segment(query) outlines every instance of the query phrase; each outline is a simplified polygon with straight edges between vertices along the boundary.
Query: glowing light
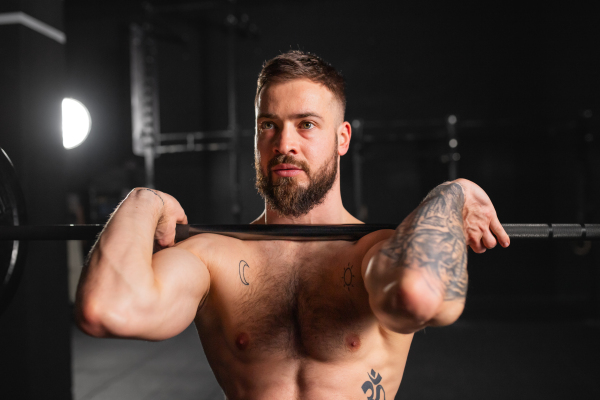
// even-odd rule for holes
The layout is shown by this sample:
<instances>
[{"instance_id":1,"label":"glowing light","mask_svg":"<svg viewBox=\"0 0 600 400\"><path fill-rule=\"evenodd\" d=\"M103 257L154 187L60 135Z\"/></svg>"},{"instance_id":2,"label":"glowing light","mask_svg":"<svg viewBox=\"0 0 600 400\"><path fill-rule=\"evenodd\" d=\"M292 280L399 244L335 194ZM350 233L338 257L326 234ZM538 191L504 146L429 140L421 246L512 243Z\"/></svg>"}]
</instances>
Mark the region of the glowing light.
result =
<instances>
[{"instance_id":1,"label":"glowing light","mask_svg":"<svg viewBox=\"0 0 600 400\"><path fill-rule=\"evenodd\" d=\"M448 118L448 123L452 125L456 124L457 120L457 117L454 115L450 115Z\"/></svg>"},{"instance_id":2,"label":"glowing light","mask_svg":"<svg viewBox=\"0 0 600 400\"><path fill-rule=\"evenodd\" d=\"M62 102L62 120L63 146L67 149L71 149L80 145L87 137L91 128L91 117L86 107L80 102L71 98L65 98Z\"/></svg>"},{"instance_id":3,"label":"glowing light","mask_svg":"<svg viewBox=\"0 0 600 400\"><path fill-rule=\"evenodd\" d=\"M451 139L449 142L449 147L454 148L456 148L458 144L457 140L455 139Z\"/></svg>"}]
</instances>

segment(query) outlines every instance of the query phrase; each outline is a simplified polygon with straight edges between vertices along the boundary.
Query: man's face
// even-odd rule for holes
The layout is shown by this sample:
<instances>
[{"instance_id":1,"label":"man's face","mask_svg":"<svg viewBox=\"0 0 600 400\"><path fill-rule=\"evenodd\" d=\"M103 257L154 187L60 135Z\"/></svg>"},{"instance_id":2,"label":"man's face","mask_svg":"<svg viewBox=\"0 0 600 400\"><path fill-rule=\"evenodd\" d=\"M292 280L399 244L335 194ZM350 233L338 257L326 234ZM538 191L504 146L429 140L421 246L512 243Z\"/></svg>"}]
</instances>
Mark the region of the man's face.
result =
<instances>
[{"instance_id":1,"label":"man's face","mask_svg":"<svg viewBox=\"0 0 600 400\"><path fill-rule=\"evenodd\" d=\"M321 85L305 79L299 79L287 82L268 85L261 92L256 107L255 163L256 175L256 187L271 208L286 216L298 217L307 213L315 206L321 203L335 182L338 175L338 158L347 148L347 144L340 150L338 135L343 119L341 105L330 91Z\"/></svg>"}]
</instances>

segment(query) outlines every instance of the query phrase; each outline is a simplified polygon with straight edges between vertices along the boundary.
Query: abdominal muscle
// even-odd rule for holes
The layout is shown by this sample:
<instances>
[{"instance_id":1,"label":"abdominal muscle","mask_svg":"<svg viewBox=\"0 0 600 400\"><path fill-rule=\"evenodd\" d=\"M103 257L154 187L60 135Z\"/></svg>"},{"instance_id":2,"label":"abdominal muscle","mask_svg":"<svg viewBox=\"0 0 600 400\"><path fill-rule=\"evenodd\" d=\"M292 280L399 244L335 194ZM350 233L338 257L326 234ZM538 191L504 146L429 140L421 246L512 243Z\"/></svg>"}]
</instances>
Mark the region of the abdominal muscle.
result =
<instances>
[{"instance_id":1,"label":"abdominal muscle","mask_svg":"<svg viewBox=\"0 0 600 400\"><path fill-rule=\"evenodd\" d=\"M205 348L215 375L229 400L252 399L272 400L329 399L365 399L378 400L393 399L400 385L410 342L396 348L391 354L384 351L384 346L357 357L344 357L340 360L323 362L308 358L291 359L285 354L274 354L264 355L260 361L246 362L220 352L220 356L212 353L214 349Z\"/></svg>"}]
</instances>

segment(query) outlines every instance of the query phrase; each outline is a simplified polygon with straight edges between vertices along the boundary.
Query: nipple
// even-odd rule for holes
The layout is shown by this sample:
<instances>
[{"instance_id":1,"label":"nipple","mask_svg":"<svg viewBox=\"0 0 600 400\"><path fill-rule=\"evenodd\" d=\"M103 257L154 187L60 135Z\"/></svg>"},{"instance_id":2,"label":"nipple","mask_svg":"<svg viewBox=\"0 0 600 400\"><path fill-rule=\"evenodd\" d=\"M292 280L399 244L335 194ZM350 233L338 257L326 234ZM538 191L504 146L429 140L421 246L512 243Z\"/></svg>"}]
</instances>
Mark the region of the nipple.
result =
<instances>
[{"instance_id":1,"label":"nipple","mask_svg":"<svg viewBox=\"0 0 600 400\"><path fill-rule=\"evenodd\" d=\"M351 334L347 336L345 340L346 344L350 351L356 351L360 348L361 344L360 337L355 334Z\"/></svg>"},{"instance_id":2,"label":"nipple","mask_svg":"<svg viewBox=\"0 0 600 400\"><path fill-rule=\"evenodd\" d=\"M235 342L238 349L243 351L244 350L248 347L249 341L249 336L247 333L241 332L237 337Z\"/></svg>"}]
</instances>

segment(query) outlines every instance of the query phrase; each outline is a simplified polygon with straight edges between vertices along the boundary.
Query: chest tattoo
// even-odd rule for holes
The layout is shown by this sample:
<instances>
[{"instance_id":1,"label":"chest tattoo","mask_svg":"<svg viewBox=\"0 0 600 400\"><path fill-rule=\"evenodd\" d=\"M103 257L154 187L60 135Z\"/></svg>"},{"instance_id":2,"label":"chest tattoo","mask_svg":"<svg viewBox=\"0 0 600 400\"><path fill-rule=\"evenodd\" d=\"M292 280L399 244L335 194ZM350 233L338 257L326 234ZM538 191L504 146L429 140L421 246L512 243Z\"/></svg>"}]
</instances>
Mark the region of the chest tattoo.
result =
<instances>
[{"instance_id":1,"label":"chest tattoo","mask_svg":"<svg viewBox=\"0 0 600 400\"><path fill-rule=\"evenodd\" d=\"M350 287L354 287L353 282L354 277L355 277L353 273L353 265L349 263L348 262L348 266L344 268L344 270L343 274L341 278L343 282L343 287L348 289L349 292L350 288Z\"/></svg>"},{"instance_id":2,"label":"chest tattoo","mask_svg":"<svg viewBox=\"0 0 600 400\"><path fill-rule=\"evenodd\" d=\"M242 283L247 286L249 285L249 283L246 279L245 274L245 268L250 268L246 261L242 260L239 263L239 276Z\"/></svg>"}]
</instances>

